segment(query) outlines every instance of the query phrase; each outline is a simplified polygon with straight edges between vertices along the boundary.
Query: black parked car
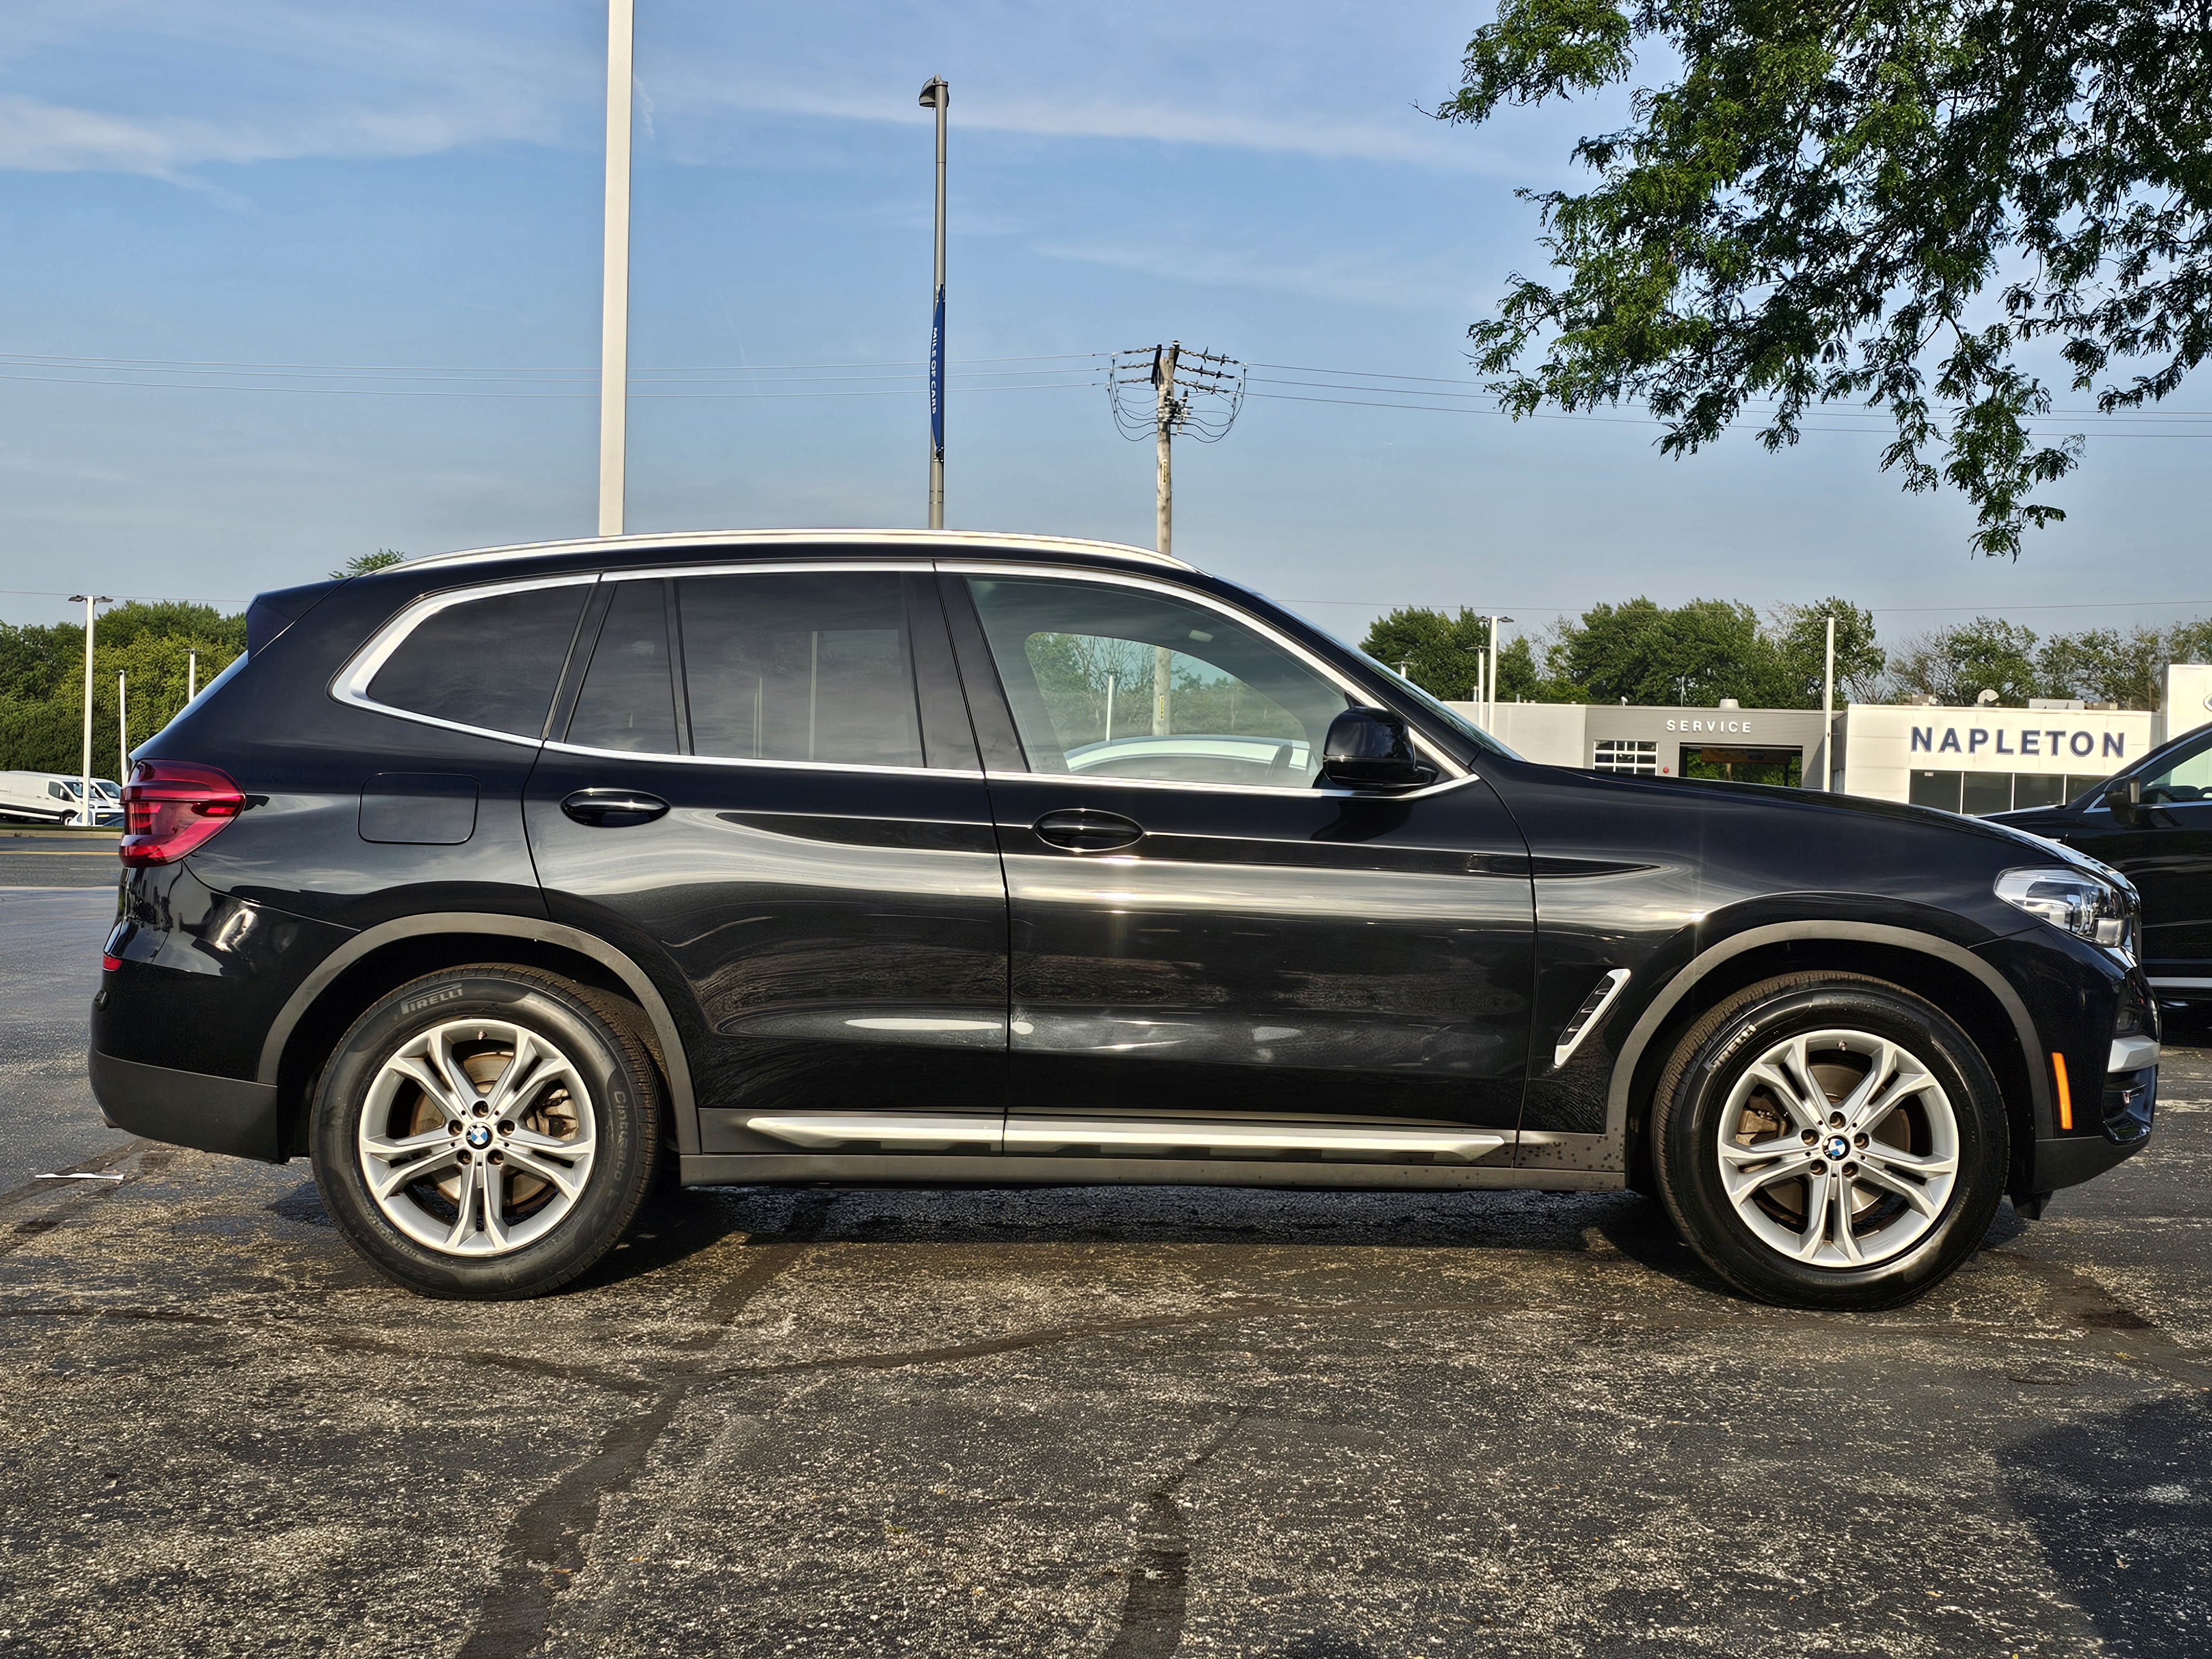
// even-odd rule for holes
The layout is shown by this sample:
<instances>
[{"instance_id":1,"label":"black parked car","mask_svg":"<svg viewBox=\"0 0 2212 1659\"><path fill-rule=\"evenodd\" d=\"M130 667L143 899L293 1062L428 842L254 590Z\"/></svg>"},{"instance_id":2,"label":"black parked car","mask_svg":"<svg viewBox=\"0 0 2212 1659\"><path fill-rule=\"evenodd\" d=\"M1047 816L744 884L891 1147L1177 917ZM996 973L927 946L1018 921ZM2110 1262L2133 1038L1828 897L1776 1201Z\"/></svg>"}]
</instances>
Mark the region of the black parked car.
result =
<instances>
[{"instance_id":1,"label":"black parked car","mask_svg":"<svg viewBox=\"0 0 2212 1659\"><path fill-rule=\"evenodd\" d=\"M1922 810L1765 787L1600 775L1523 763L1388 671L1255 595L1162 556L1069 540L953 534L827 532L623 538L451 556L262 597L249 613L249 653L143 750L129 786L123 902L94 1011L92 1078L113 1122L157 1139L273 1161L307 1154L333 1219L394 1280L435 1296L526 1296L570 1280L616 1241L659 1170L688 1184L1170 1182L1404 1189L1644 1188L1715 1269L1753 1295L1817 1307L1881 1307L1925 1290L1973 1249L2003 1194L2025 1210L2124 1158L2149 1133L2159 1044L2129 884L2101 865L2014 831Z\"/></svg>"},{"instance_id":2,"label":"black parked car","mask_svg":"<svg viewBox=\"0 0 2212 1659\"><path fill-rule=\"evenodd\" d=\"M2146 755L2139 763L2064 805L1997 815L1995 820L2060 842L2123 872L2140 891L2143 909L2143 965L2160 1001L2172 1007L2212 1008L2212 726L2182 734Z\"/></svg>"}]
</instances>

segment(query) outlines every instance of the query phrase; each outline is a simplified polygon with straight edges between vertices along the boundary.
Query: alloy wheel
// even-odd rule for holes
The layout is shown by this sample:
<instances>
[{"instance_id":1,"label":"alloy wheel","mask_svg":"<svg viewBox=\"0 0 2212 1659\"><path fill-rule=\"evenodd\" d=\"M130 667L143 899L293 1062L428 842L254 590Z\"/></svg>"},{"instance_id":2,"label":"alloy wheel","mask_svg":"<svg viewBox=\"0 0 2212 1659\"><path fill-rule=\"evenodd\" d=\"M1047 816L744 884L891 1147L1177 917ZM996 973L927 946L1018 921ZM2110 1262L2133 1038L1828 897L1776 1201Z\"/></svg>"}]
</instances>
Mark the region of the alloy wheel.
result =
<instances>
[{"instance_id":1,"label":"alloy wheel","mask_svg":"<svg viewBox=\"0 0 2212 1659\"><path fill-rule=\"evenodd\" d=\"M1827 1029L1790 1036L1765 1049L1739 1077L1720 1115L1717 1156L1726 1194L1737 1217L1762 1243L1794 1261L1820 1268L1855 1269L1882 1262L1907 1249L1935 1226L1953 1195L1960 1164L1960 1127L1950 1099L1925 1062L1887 1037L1852 1029Z\"/></svg>"},{"instance_id":2,"label":"alloy wheel","mask_svg":"<svg viewBox=\"0 0 2212 1659\"><path fill-rule=\"evenodd\" d=\"M385 1058L369 1089L356 1139L361 1171L371 1197L387 1220L419 1244L447 1255L483 1258L519 1249L549 1233L573 1209L590 1179L597 1149L596 1125L589 1091L575 1063L543 1034L513 1022L470 1018L446 1022L413 1036Z\"/></svg>"}]
</instances>

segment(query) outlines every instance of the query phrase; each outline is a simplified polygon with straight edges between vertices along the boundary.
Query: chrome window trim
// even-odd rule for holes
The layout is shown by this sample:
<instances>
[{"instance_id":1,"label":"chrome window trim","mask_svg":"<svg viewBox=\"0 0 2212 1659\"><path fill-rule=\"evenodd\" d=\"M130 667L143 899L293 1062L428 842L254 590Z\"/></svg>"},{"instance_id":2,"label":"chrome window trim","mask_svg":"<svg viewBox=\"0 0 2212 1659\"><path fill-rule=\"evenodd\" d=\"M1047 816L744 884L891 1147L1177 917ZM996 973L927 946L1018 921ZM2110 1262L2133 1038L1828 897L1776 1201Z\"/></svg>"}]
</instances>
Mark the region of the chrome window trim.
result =
<instances>
[{"instance_id":1,"label":"chrome window trim","mask_svg":"<svg viewBox=\"0 0 2212 1659\"><path fill-rule=\"evenodd\" d=\"M794 770L981 780L986 775L977 769L888 765L830 761L805 761L675 753L653 750L619 750L569 744L564 741L547 741L541 745L547 752L602 759Z\"/></svg>"},{"instance_id":2,"label":"chrome window trim","mask_svg":"<svg viewBox=\"0 0 2212 1659\"><path fill-rule=\"evenodd\" d=\"M1267 621L1214 596L1151 577L1118 572L1006 563L938 560L934 566L940 573L965 575L997 575L1095 582L1153 592L1204 607L1252 629L1305 665L1358 702L1367 695L1338 670ZM1458 783L1475 775L1443 753L1418 725L1407 722L1419 749L1445 774L1444 782ZM1310 794L1315 789L1287 790L1256 786L1100 778L1094 782L1125 784L1156 781L1169 787L1231 791L1242 793ZM990 775L1061 778L1078 775L1024 772ZM1388 798L1400 800L1424 794L1441 786L1433 785ZM1327 790L1319 793L1368 795L1375 792Z\"/></svg>"},{"instance_id":3,"label":"chrome window trim","mask_svg":"<svg viewBox=\"0 0 2212 1659\"><path fill-rule=\"evenodd\" d=\"M337 672L327 689L333 700L387 715L441 728L536 748L542 746L543 738L450 720L375 701L368 695L369 685L392 655L425 620L454 605L509 593L563 586L591 586L600 581L600 573L596 572L515 580L444 590L418 599L389 620Z\"/></svg>"},{"instance_id":4,"label":"chrome window trim","mask_svg":"<svg viewBox=\"0 0 2212 1659\"><path fill-rule=\"evenodd\" d=\"M1096 787L1139 788L1307 799L1354 799L1400 801L1425 798L1481 781L1474 772L1443 779L1415 789L1385 793L1322 785L1293 787L1091 775L1079 773L1056 773L994 771L980 775L992 781L1041 781L1058 784L1077 784Z\"/></svg>"}]
</instances>

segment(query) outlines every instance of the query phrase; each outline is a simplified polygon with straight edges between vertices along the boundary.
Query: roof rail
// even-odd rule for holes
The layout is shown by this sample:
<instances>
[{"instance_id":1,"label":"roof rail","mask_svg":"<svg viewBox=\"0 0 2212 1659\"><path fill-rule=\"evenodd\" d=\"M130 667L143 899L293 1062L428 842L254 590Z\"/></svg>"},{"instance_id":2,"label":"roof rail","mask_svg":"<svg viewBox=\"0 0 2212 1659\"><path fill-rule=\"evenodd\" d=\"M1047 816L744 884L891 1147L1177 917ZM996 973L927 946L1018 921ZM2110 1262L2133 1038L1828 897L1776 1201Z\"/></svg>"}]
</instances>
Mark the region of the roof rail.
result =
<instances>
[{"instance_id":1,"label":"roof rail","mask_svg":"<svg viewBox=\"0 0 2212 1659\"><path fill-rule=\"evenodd\" d=\"M986 548L1098 554L1183 570L1196 568L1185 562L1150 550L1086 538L1009 532L867 529L794 529L787 530L727 530L585 538L458 550L410 561L406 568L544 553L688 548L708 544L772 545L781 543L837 542L850 545L945 549L949 551Z\"/></svg>"}]
</instances>

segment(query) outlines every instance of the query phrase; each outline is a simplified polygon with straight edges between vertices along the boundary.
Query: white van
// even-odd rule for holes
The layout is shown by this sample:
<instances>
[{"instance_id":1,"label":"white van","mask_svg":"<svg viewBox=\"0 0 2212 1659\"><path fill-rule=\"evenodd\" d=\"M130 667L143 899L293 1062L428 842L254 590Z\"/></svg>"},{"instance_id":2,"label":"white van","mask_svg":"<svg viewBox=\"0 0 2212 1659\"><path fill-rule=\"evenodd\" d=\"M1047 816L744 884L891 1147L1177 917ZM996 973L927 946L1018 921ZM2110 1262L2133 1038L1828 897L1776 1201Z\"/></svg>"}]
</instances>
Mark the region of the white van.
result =
<instances>
[{"instance_id":1,"label":"white van","mask_svg":"<svg viewBox=\"0 0 2212 1659\"><path fill-rule=\"evenodd\" d=\"M77 777L27 771L0 771L0 819L57 824L79 824L85 821L81 808L82 784ZM122 814L119 792L110 780L92 780L94 799L92 819L95 823L118 823Z\"/></svg>"}]
</instances>

